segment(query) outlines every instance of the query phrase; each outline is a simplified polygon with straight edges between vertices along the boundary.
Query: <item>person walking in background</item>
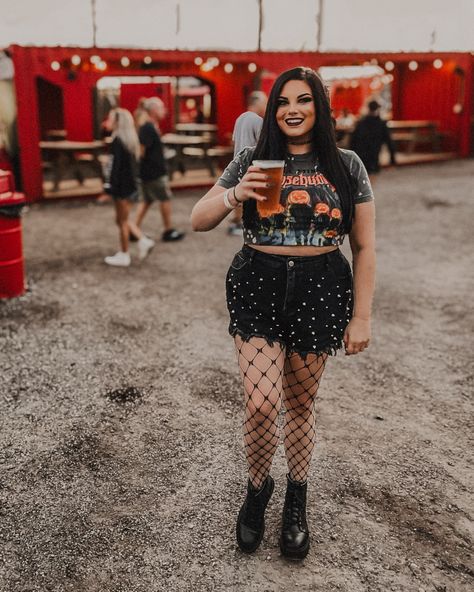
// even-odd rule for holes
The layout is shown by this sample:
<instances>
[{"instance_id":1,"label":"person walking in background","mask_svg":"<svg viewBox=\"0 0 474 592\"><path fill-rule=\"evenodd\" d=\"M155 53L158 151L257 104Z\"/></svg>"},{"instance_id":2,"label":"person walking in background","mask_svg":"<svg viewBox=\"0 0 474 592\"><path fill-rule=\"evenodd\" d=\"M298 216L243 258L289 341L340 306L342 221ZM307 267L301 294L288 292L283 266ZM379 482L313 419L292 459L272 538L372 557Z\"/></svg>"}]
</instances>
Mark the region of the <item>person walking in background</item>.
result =
<instances>
[{"instance_id":1,"label":"person walking in background","mask_svg":"<svg viewBox=\"0 0 474 592\"><path fill-rule=\"evenodd\" d=\"M252 553L260 546L265 528L264 513L275 487L270 473L273 457L280 441L279 419L281 406L285 407L283 438L288 470L280 540L281 553L289 559L302 560L311 547L306 514L307 482L315 441L315 401L328 357L344 346L347 355L359 354L368 347L371 337L371 310L375 272L375 218L374 197L367 173L361 160L354 152L337 148L327 89L314 70L299 67L284 72L276 80L271 91L257 147L243 149L228 166L216 183L193 208L191 221L194 231L208 231L215 227L236 207L243 206L244 246L234 257L226 276L226 287L230 334L234 339L243 386L245 405L244 439L248 468L247 495L238 515L236 531L238 545L243 552ZM284 161L283 181L278 180L276 201L266 194L272 181L263 169L252 164L256 160ZM354 272L339 248L349 234ZM297 204L304 205L309 215L283 216Z\"/></svg>"},{"instance_id":2,"label":"person walking in background","mask_svg":"<svg viewBox=\"0 0 474 592\"><path fill-rule=\"evenodd\" d=\"M369 102L368 107L369 112L366 116L362 117L356 125L350 141L350 148L359 155L369 174L377 174L380 170L379 155L383 145L386 144L390 152L391 165L396 165L395 148L390 135L390 131L386 123L379 115L380 107L379 103L374 100Z\"/></svg>"},{"instance_id":3,"label":"person walking in background","mask_svg":"<svg viewBox=\"0 0 474 592\"><path fill-rule=\"evenodd\" d=\"M138 207L135 222L136 228L140 228L150 207L155 201L159 201L161 214L164 228L161 240L168 241L176 241L183 238L185 234L173 228L172 223L171 200L172 196L167 171L167 167L160 135L159 124L166 114L165 106L162 100L157 97L141 100L139 106L135 113L135 119L138 124L138 135L141 146L140 175L142 186L143 200ZM135 228L132 226L132 234L136 235Z\"/></svg>"},{"instance_id":4,"label":"person walking in background","mask_svg":"<svg viewBox=\"0 0 474 592\"><path fill-rule=\"evenodd\" d=\"M254 91L249 96L247 104L247 111L240 115L235 122L233 134L234 148L234 158L244 148L248 146L256 146L263 121L263 117L267 103L267 95L262 91ZM234 213L228 228L228 234L233 235L242 236L242 225L240 211L237 209Z\"/></svg>"},{"instance_id":5,"label":"person walking in background","mask_svg":"<svg viewBox=\"0 0 474 592\"><path fill-rule=\"evenodd\" d=\"M121 250L114 255L105 257L105 264L121 267L128 267L131 262L129 250L129 235L130 231L129 216L131 205L137 201L139 196L137 176L138 172L138 160L140 152L140 146L133 119L129 111L121 108L117 108L110 111L106 127L111 130L112 140L110 147L110 156L111 160L109 164L108 178L104 184L104 190L113 197L116 215L116 222L119 228L120 244ZM142 234L138 227L135 231L138 241L139 256L142 260L149 252L154 244L152 240Z\"/></svg>"}]
</instances>

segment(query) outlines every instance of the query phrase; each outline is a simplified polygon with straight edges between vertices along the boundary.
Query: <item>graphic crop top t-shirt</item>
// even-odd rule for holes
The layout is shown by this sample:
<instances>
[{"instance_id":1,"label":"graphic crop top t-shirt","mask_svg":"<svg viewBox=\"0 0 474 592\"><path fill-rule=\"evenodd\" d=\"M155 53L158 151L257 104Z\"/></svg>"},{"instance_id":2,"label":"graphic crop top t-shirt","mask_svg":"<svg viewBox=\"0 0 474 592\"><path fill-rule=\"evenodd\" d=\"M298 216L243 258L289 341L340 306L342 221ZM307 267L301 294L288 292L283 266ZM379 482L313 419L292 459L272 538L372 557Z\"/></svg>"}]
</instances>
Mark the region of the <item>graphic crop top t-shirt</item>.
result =
<instances>
[{"instance_id":1,"label":"graphic crop top t-shirt","mask_svg":"<svg viewBox=\"0 0 474 592\"><path fill-rule=\"evenodd\" d=\"M275 211L270 211L265 204L251 200L244 202L244 243L249 244L284 246L308 245L317 246L337 246L343 243L344 236L341 224L342 218L341 203L335 188L318 169L318 162L312 153L298 155L289 155L286 159L279 203ZM340 153L352 176L357 182L357 187L354 197L354 204L372 201L374 197L367 172L360 158L353 151L340 149ZM233 187L239 183L253 159L254 147L246 147L237 154L216 183L225 188ZM251 207L254 214L247 215Z\"/></svg>"}]
</instances>

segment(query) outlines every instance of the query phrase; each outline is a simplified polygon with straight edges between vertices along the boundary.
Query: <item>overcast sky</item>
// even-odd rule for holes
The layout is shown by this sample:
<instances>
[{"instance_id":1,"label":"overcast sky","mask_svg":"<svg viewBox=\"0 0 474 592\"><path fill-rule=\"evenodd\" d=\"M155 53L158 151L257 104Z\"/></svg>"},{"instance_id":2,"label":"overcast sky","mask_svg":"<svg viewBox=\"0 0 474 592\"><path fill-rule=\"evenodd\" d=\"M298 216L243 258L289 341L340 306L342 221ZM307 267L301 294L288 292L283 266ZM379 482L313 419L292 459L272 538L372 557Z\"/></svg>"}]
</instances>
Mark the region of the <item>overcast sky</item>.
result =
<instances>
[{"instance_id":1,"label":"overcast sky","mask_svg":"<svg viewBox=\"0 0 474 592\"><path fill-rule=\"evenodd\" d=\"M102 46L157 48L255 50L257 45L258 27L258 0L96 0L97 45ZM323 0L322 51L374 51L378 50L473 51L474 0ZM92 46L91 0L0 0L0 47L14 44ZM317 30L318 0L264 0L264 25L262 37L262 50L316 50Z\"/></svg>"}]
</instances>

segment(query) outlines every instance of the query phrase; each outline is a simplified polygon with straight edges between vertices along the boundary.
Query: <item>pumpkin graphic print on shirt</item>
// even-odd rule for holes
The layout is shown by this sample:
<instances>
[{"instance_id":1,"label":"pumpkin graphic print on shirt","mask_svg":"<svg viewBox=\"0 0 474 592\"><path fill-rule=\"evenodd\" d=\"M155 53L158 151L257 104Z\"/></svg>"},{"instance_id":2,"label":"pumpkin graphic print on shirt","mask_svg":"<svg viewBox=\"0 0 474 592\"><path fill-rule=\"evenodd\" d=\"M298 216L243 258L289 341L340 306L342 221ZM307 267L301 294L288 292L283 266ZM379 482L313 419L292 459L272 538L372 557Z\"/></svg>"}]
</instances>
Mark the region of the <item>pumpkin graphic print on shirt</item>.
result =
<instances>
[{"instance_id":1,"label":"pumpkin graphic print on shirt","mask_svg":"<svg viewBox=\"0 0 474 592\"><path fill-rule=\"evenodd\" d=\"M248 242L253 242L256 233L259 237L259 244L276 245L302 245L325 246L339 244L340 227L342 216L339 199L334 186L328 181L324 175L314 170L298 171L294 174L285 172L282 183L279 203L274 210L268 208L266 202L257 202L257 218L255 227L248 233L254 235Z\"/></svg>"},{"instance_id":2,"label":"pumpkin graphic print on shirt","mask_svg":"<svg viewBox=\"0 0 474 592\"><path fill-rule=\"evenodd\" d=\"M341 245L344 239L341 204L340 199L334 186L321 171L316 157L311 153L300 155L288 155L285 161L285 167L279 202L275 208L264 202L244 202L244 244L253 244L279 246L292 246L301 245L324 246ZM356 182L353 199L355 205L374 200L369 178L361 159L353 151L339 149L342 158L352 177ZM253 160L254 147L245 147L226 168L217 183L226 188L234 187L239 183Z\"/></svg>"}]
</instances>

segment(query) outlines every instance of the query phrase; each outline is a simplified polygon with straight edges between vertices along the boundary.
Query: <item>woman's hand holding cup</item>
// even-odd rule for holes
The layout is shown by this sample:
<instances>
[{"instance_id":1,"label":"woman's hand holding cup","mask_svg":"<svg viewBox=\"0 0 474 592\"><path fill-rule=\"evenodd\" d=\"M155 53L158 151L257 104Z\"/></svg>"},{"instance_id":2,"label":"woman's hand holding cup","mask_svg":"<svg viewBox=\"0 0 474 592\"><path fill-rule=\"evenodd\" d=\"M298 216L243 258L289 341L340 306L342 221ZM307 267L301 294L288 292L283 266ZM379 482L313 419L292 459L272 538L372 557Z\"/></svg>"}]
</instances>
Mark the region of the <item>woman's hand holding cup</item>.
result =
<instances>
[{"instance_id":1,"label":"woman's hand holding cup","mask_svg":"<svg viewBox=\"0 0 474 592\"><path fill-rule=\"evenodd\" d=\"M269 176L262 171L262 169L252 165L247 170L245 174L242 178L239 184L236 185L234 189L236 198L242 202L251 199L255 199L256 201L263 202L267 199L266 197L257 193L258 189L265 189L269 187Z\"/></svg>"}]
</instances>

